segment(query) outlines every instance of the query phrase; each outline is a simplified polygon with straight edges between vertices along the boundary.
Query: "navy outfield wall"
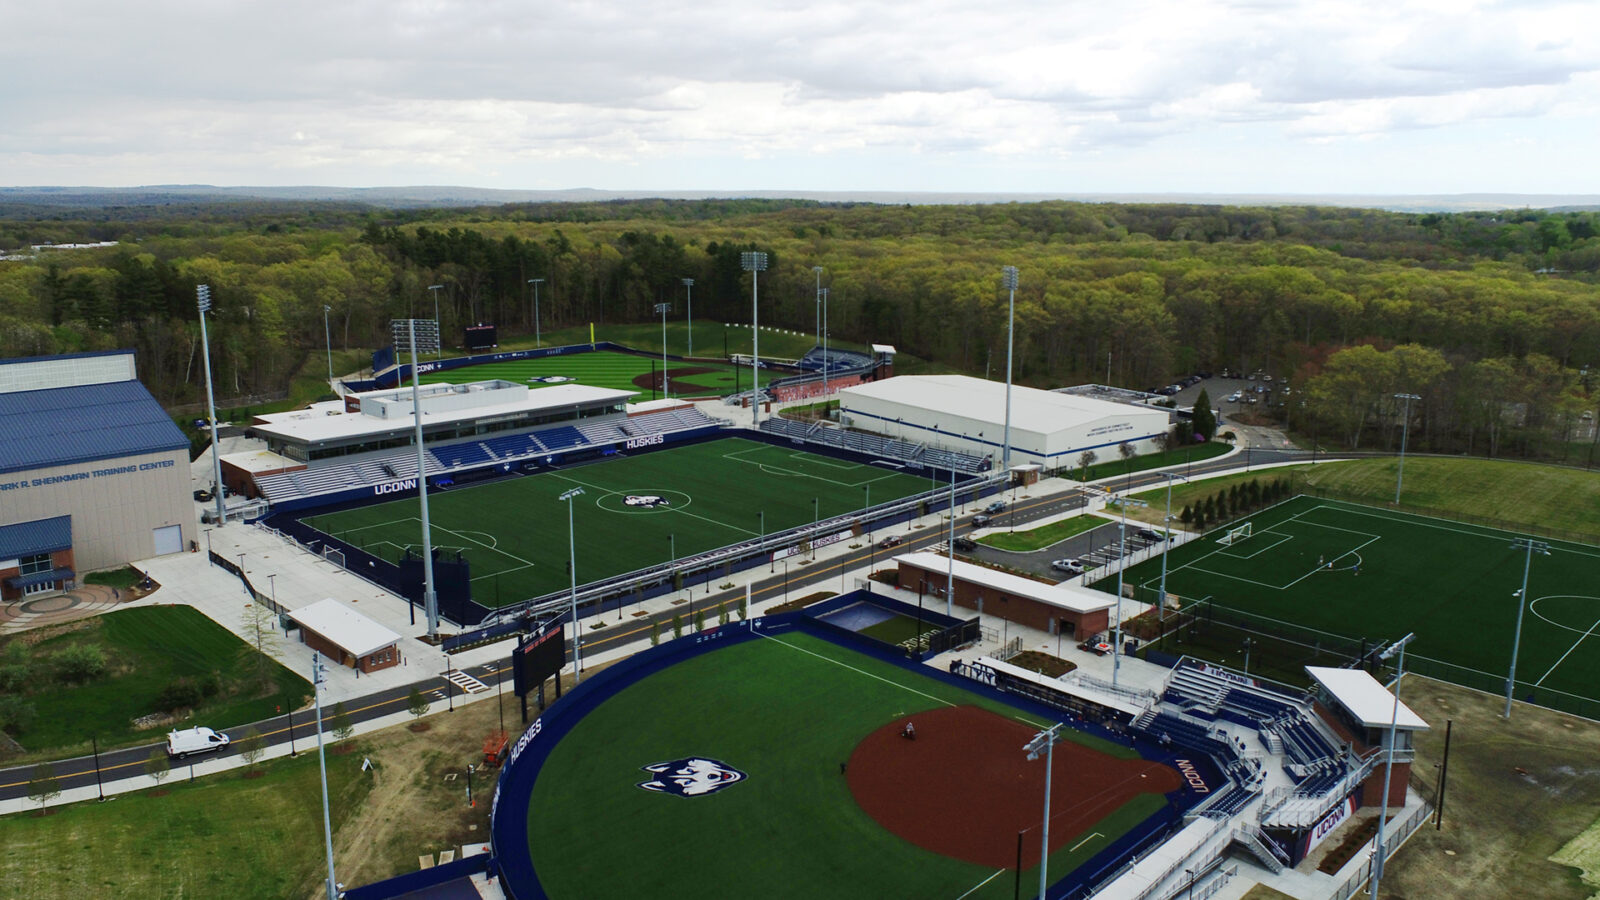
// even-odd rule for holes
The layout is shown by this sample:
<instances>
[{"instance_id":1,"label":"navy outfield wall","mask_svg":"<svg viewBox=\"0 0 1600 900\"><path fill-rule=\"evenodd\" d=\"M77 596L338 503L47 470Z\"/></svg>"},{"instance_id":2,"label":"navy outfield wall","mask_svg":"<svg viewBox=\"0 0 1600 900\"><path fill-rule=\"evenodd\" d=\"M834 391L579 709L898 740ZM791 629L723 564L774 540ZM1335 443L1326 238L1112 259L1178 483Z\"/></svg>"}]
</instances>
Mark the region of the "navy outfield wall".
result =
<instances>
[{"instance_id":1,"label":"navy outfield wall","mask_svg":"<svg viewBox=\"0 0 1600 900\"><path fill-rule=\"evenodd\" d=\"M531 723L514 745L494 790L491 811L492 870L500 876L502 889L512 900L543 900L548 897L538 879L529 847L527 824L533 786L553 749L585 716L622 689L691 657L726 646L799 630L851 650L999 702L1046 721L1063 720L1052 707L908 660L896 649L842 641L833 631L823 628L806 612L795 612L732 623L646 649L591 675ZM1183 813L1210 795L1187 786L1167 795L1168 805L1051 886L1046 894L1053 900L1082 896L1109 874L1118 870L1135 851L1141 853L1168 837L1182 822ZM1118 728L1078 719L1070 721L1071 729L1132 749L1145 759L1164 760L1172 758L1173 747L1164 748ZM398 898L400 893L364 893L363 900ZM1212 768L1207 777L1221 778Z\"/></svg>"}]
</instances>

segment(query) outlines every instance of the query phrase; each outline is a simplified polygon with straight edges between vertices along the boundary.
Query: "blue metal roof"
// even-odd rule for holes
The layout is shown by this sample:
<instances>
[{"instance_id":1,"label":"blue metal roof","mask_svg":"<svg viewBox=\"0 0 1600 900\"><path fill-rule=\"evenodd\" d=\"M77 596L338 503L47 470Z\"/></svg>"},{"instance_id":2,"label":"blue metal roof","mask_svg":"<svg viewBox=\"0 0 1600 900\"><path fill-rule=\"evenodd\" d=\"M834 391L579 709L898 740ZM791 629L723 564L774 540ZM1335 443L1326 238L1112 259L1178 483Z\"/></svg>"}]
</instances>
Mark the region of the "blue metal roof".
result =
<instances>
[{"instance_id":1,"label":"blue metal roof","mask_svg":"<svg viewBox=\"0 0 1600 900\"><path fill-rule=\"evenodd\" d=\"M17 471L189 448L189 441L141 383L134 381L119 382L0 394L0 474Z\"/></svg>"},{"instance_id":2,"label":"blue metal roof","mask_svg":"<svg viewBox=\"0 0 1600 900\"><path fill-rule=\"evenodd\" d=\"M0 526L0 559L13 559L24 556L31 556L66 549L72 546L71 531L71 516L64 516Z\"/></svg>"},{"instance_id":3,"label":"blue metal roof","mask_svg":"<svg viewBox=\"0 0 1600 900\"><path fill-rule=\"evenodd\" d=\"M22 576L7 578L5 583L14 588L20 589L49 582L56 582L76 578L73 570L69 568L55 568L48 571Z\"/></svg>"}]
</instances>

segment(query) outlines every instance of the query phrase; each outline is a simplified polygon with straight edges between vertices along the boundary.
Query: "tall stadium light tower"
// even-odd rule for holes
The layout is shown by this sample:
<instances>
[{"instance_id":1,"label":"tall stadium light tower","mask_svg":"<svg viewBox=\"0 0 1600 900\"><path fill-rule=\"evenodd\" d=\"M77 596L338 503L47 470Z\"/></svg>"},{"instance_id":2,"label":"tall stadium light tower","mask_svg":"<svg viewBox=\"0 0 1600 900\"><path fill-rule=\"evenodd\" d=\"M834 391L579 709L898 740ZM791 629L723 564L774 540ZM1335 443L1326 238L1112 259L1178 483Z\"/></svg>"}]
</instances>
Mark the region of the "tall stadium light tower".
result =
<instances>
[{"instance_id":1,"label":"tall stadium light tower","mask_svg":"<svg viewBox=\"0 0 1600 900\"><path fill-rule=\"evenodd\" d=\"M528 283L533 286L533 316L536 332L536 347L542 347L542 341L539 310L539 286L545 282L545 278L538 278L528 279Z\"/></svg>"},{"instance_id":2,"label":"tall stadium light tower","mask_svg":"<svg viewBox=\"0 0 1600 900\"><path fill-rule=\"evenodd\" d=\"M417 354L420 350L439 349L438 323L434 321L409 319L392 321L391 328L397 352L410 349L413 373L412 397L413 402L414 436L417 454L417 479L419 495L423 551L424 577L424 607L427 624L427 632L430 637L437 635L439 618L432 559L431 532L427 492L426 459L420 402L420 374Z\"/></svg>"},{"instance_id":3,"label":"tall stadium light tower","mask_svg":"<svg viewBox=\"0 0 1600 900\"><path fill-rule=\"evenodd\" d=\"M1399 504L1401 497L1401 490L1403 482L1403 471L1410 417L1409 412L1411 401L1422 399L1418 395L1406 393L1396 393L1394 397L1404 402L1402 443L1399 458L1395 499L1395 505Z\"/></svg>"},{"instance_id":4,"label":"tall stadium light tower","mask_svg":"<svg viewBox=\"0 0 1600 900\"><path fill-rule=\"evenodd\" d=\"M820 265L811 267L816 276L816 308L815 313L816 343L820 346L822 339L822 315L823 293L820 283L821 276L825 269Z\"/></svg>"},{"instance_id":5,"label":"tall stadium light tower","mask_svg":"<svg viewBox=\"0 0 1600 900\"><path fill-rule=\"evenodd\" d=\"M323 732L323 719L321 707L321 697L323 685L326 679L326 668L323 663L320 652L313 651L313 679L316 707L317 737L327 869L327 877L325 888L327 900L338 900L338 883L336 879L332 844Z\"/></svg>"},{"instance_id":6,"label":"tall stadium light tower","mask_svg":"<svg viewBox=\"0 0 1600 900\"><path fill-rule=\"evenodd\" d=\"M758 289L759 273L768 267L768 253L756 251L746 251L741 253L741 263L743 270L751 273L752 283L752 427L758 427L760 391L759 386L759 358Z\"/></svg>"},{"instance_id":7,"label":"tall stadium light tower","mask_svg":"<svg viewBox=\"0 0 1600 900\"><path fill-rule=\"evenodd\" d=\"M686 288L687 344L686 356L693 357L692 334L692 289L695 279L686 277L681 278L681 282Z\"/></svg>"},{"instance_id":8,"label":"tall stadium light tower","mask_svg":"<svg viewBox=\"0 0 1600 900\"><path fill-rule=\"evenodd\" d=\"M433 297L435 312L434 322L436 327L440 321L438 301L438 294L445 286L441 284L431 285L428 288ZM436 356L442 356L442 349L436 346Z\"/></svg>"},{"instance_id":9,"label":"tall stadium light tower","mask_svg":"<svg viewBox=\"0 0 1600 900\"><path fill-rule=\"evenodd\" d=\"M1506 684L1506 699L1504 718L1510 719L1512 709L1515 679L1524 611L1527 606L1527 592L1529 575L1531 570L1531 557L1536 552L1546 556L1550 555L1549 545L1544 542L1520 537L1511 545L1513 549L1526 549L1525 570L1521 588L1513 595L1518 598L1519 603L1510 668Z\"/></svg>"},{"instance_id":10,"label":"tall stadium light tower","mask_svg":"<svg viewBox=\"0 0 1600 900\"><path fill-rule=\"evenodd\" d=\"M823 316L823 322L821 335L823 356L823 376L824 398L826 398L828 391L829 365L828 344L827 304L830 290L824 287L821 291Z\"/></svg>"},{"instance_id":11,"label":"tall stadium light tower","mask_svg":"<svg viewBox=\"0 0 1600 900\"><path fill-rule=\"evenodd\" d=\"M576 591L575 545L575 530L573 512L575 498L584 494L582 487L575 487L559 495L560 500L567 502L569 510L569 569L571 580L571 612L573 629L574 686L581 681L580 631Z\"/></svg>"},{"instance_id":12,"label":"tall stadium light tower","mask_svg":"<svg viewBox=\"0 0 1600 900\"><path fill-rule=\"evenodd\" d=\"M1113 686L1118 683L1121 656L1123 652L1122 641L1122 626L1123 574L1127 566L1126 559L1127 555L1126 548L1127 512L1128 507L1147 507L1149 502L1122 497L1117 500L1121 510L1120 537L1116 607L1115 638L1116 645L1113 649Z\"/></svg>"},{"instance_id":13,"label":"tall stadium light tower","mask_svg":"<svg viewBox=\"0 0 1600 900\"><path fill-rule=\"evenodd\" d=\"M1373 900L1378 900L1379 885L1385 862L1385 824L1388 814L1393 761L1394 761L1400 687L1404 672L1404 659L1405 647L1416 638L1412 632L1397 641L1379 655L1379 659L1387 659L1398 653L1397 673L1394 683L1392 712L1387 749L1382 804L1378 818L1378 828L1375 843L1375 853L1370 884L1370 895Z\"/></svg>"},{"instance_id":14,"label":"tall stadium light tower","mask_svg":"<svg viewBox=\"0 0 1600 900\"><path fill-rule=\"evenodd\" d=\"M1002 466L1009 478L1011 447L1010 443L1014 334L1014 298L1018 283L1018 269L1014 266L1005 266L1002 270L1002 282L1009 294L1008 315L1005 414L1005 421L1002 460Z\"/></svg>"},{"instance_id":15,"label":"tall stadium light tower","mask_svg":"<svg viewBox=\"0 0 1600 900\"><path fill-rule=\"evenodd\" d=\"M329 315L331 311L331 306L324 304L325 332L325 336L327 351L328 374L330 389L333 389L333 383L334 377L331 356L331 330L329 322Z\"/></svg>"},{"instance_id":16,"label":"tall stadium light tower","mask_svg":"<svg viewBox=\"0 0 1600 900\"><path fill-rule=\"evenodd\" d=\"M1171 508L1172 482L1176 480L1189 480L1183 476L1172 473L1160 473L1167 481L1166 511L1163 521L1163 532L1165 545L1162 550L1162 569L1158 601L1158 621L1164 622L1164 611L1166 600L1167 559L1172 546L1172 530L1171 523L1173 519Z\"/></svg>"},{"instance_id":17,"label":"tall stadium light tower","mask_svg":"<svg viewBox=\"0 0 1600 900\"><path fill-rule=\"evenodd\" d=\"M1036 760L1042 751L1046 759L1046 770L1040 876L1039 899L1045 900L1047 884L1051 784L1051 777L1053 765L1053 746L1058 742L1061 723L1057 723L1049 728L1036 734L1023 748L1029 760Z\"/></svg>"},{"instance_id":18,"label":"tall stadium light tower","mask_svg":"<svg viewBox=\"0 0 1600 900\"><path fill-rule=\"evenodd\" d=\"M669 399L667 367L668 363L666 325L666 314L671 311L672 303L657 303L654 310L661 314L662 320L663 348L662 375L662 399Z\"/></svg>"},{"instance_id":19,"label":"tall stadium light tower","mask_svg":"<svg viewBox=\"0 0 1600 900\"><path fill-rule=\"evenodd\" d=\"M217 419L215 409L207 330L205 313L211 309L210 286L202 283L196 287L197 301L203 340L208 414L212 443L212 452L214 463L214 494L216 502L217 528L225 527L226 520L223 497L223 486L220 464L220 450Z\"/></svg>"}]
</instances>

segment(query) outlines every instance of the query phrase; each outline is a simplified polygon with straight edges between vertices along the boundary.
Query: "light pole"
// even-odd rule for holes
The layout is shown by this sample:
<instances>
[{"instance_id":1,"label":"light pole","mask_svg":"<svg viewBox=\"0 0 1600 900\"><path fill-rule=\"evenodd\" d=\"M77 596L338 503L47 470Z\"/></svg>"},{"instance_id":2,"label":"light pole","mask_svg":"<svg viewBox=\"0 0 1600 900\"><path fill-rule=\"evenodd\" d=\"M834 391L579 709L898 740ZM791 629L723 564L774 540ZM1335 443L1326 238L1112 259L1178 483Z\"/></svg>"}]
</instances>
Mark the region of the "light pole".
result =
<instances>
[{"instance_id":1,"label":"light pole","mask_svg":"<svg viewBox=\"0 0 1600 900\"><path fill-rule=\"evenodd\" d=\"M1399 459L1395 500L1397 506L1400 502L1403 479L1403 470L1409 425L1409 410L1411 401L1422 399L1418 395L1406 393L1397 393L1393 397L1404 401L1403 426L1402 442Z\"/></svg>"},{"instance_id":2,"label":"light pole","mask_svg":"<svg viewBox=\"0 0 1600 900\"><path fill-rule=\"evenodd\" d=\"M1161 473L1167 480L1166 509L1163 532L1165 540L1162 552L1162 565L1160 587L1158 599L1158 622L1164 623L1164 609L1166 600L1167 558L1172 547L1172 532L1171 523L1173 519L1171 512L1172 482L1176 480L1188 480L1173 473Z\"/></svg>"},{"instance_id":3,"label":"light pole","mask_svg":"<svg viewBox=\"0 0 1600 900\"><path fill-rule=\"evenodd\" d=\"M560 494L559 499L568 503L569 515L569 571L571 578L571 611L573 630L574 686L581 682L580 631L576 593L575 538L573 507L575 498L584 494L584 490L578 486Z\"/></svg>"},{"instance_id":4,"label":"light pole","mask_svg":"<svg viewBox=\"0 0 1600 900\"><path fill-rule=\"evenodd\" d=\"M334 378L331 357L331 327L329 321L329 315L332 306L324 305L325 332L325 336L327 351L328 375L331 390Z\"/></svg>"},{"instance_id":5,"label":"light pole","mask_svg":"<svg viewBox=\"0 0 1600 900\"><path fill-rule=\"evenodd\" d=\"M671 303L657 303L654 310L661 314L662 320L663 349L662 354L662 393L663 399L669 399L668 387L669 383L667 372L668 359L667 350L666 323L666 315L671 309Z\"/></svg>"},{"instance_id":6,"label":"light pole","mask_svg":"<svg viewBox=\"0 0 1600 900\"><path fill-rule=\"evenodd\" d=\"M1046 771L1041 852L1039 900L1045 900L1048 880L1048 857L1051 789L1053 761L1053 747L1059 738L1060 722L1037 734L1023 747L1029 760L1036 760L1043 750L1046 760Z\"/></svg>"},{"instance_id":7,"label":"light pole","mask_svg":"<svg viewBox=\"0 0 1600 900\"><path fill-rule=\"evenodd\" d=\"M1118 562L1118 578L1116 604L1115 645L1113 649L1113 686L1117 685L1120 668L1120 659L1123 653L1122 638L1122 618L1121 613L1124 590L1124 572L1127 566L1126 540L1127 510L1129 506L1142 507L1148 506L1148 502L1122 497L1118 501L1121 512L1119 557Z\"/></svg>"},{"instance_id":8,"label":"light pole","mask_svg":"<svg viewBox=\"0 0 1600 900\"><path fill-rule=\"evenodd\" d=\"M1012 384L1014 337L1014 303L1015 291L1018 285L1018 269L1014 266L1007 266L1002 268L1002 281L1009 293L1008 310L1007 353L1005 410L1005 428L1002 459L1002 466L1009 474L1010 464L1011 391Z\"/></svg>"},{"instance_id":9,"label":"light pole","mask_svg":"<svg viewBox=\"0 0 1600 900\"><path fill-rule=\"evenodd\" d=\"M330 820L323 732L323 719L320 702L322 686L326 672L320 652L314 651L313 662L313 673L314 695L316 703L317 738L327 870L327 879L325 883L326 900L337 900L338 890L335 872Z\"/></svg>"},{"instance_id":10,"label":"light pole","mask_svg":"<svg viewBox=\"0 0 1600 900\"><path fill-rule=\"evenodd\" d=\"M1404 649L1415 637L1414 632L1400 639L1379 655L1379 659L1387 659L1398 652L1399 656L1393 693L1393 702L1386 761L1382 803L1379 816L1370 889L1371 900L1377 900L1380 882L1385 862L1385 824L1388 817L1389 799L1396 738L1400 687L1404 672Z\"/></svg>"},{"instance_id":11,"label":"light pole","mask_svg":"<svg viewBox=\"0 0 1600 900\"><path fill-rule=\"evenodd\" d=\"M822 304L822 291L820 283L821 274L825 271L823 266L818 265L811 268L816 277L816 297L815 328L817 337L816 342L820 346L822 338L822 321L821 314Z\"/></svg>"},{"instance_id":12,"label":"light pole","mask_svg":"<svg viewBox=\"0 0 1600 900\"><path fill-rule=\"evenodd\" d=\"M686 277L681 279L681 283L686 287L687 346L686 356L693 357L692 334L692 289L695 279Z\"/></svg>"},{"instance_id":13,"label":"light pole","mask_svg":"<svg viewBox=\"0 0 1600 900\"><path fill-rule=\"evenodd\" d=\"M534 304L533 311L533 315L536 333L536 347L542 347L542 341L539 310L539 286L546 281L543 277L539 278L528 279L528 283L533 285L534 293L533 300Z\"/></svg>"},{"instance_id":14,"label":"light pole","mask_svg":"<svg viewBox=\"0 0 1600 900\"><path fill-rule=\"evenodd\" d=\"M417 456L417 482L421 518L424 576L424 607L429 637L437 635L439 616L432 560L431 532L427 491L425 448L420 405L420 375L417 352L431 342L436 352L440 345L437 321L430 322L423 320L422 337L417 334L417 319L392 322L394 342L397 349L409 349L411 354L413 381L412 390L414 434Z\"/></svg>"},{"instance_id":15,"label":"light pole","mask_svg":"<svg viewBox=\"0 0 1600 900\"><path fill-rule=\"evenodd\" d=\"M1547 556L1551 554L1547 543L1519 537L1512 545L1512 549L1526 549L1525 570L1521 588L1513 594L1519 599L1518 612L1514 637L1513 652L1506 685L1506 699L1504 718L1509 719L1512 711L1514 689L1523 617L1527 604L1527 592L1529 575L1531 570L1531 557L1536 552Z\"/></svg>"},{"instance_id":16,"label":"light pole","mask_svg":"<svg viewBox=\"0 0 1600 900\"><path fill-rule=\"evenodd\" d=\"M828 393L829 359L827 344L828 338L827 311L827 303L830 289L823 288L821 292L823 316L823 322L821 335L823 355L823 383L825 400Z\"/></svg>"},{"instance_id":17,"label":"light pole","mask_svg":"<svg viewBox=\"0 0 1600 900\"><path fill-rule=\"evenodd\" d=\"M444 288L444 285L430 285L428 289L433 297L435 312L435 316L434 321L436 325L440 322L438 302L438 292ZM436 358L442 356L442 341L440 346L436 348Z\"/></svg>"},{"instance_id":18,"label":"light pole","mask_svg":"<svg viewBox=\"0 0 1600 900\"><path fill-rule=\"evenodd\" d=\"M955 558L955 526L956 514L955 491L955 473L953 463L950 469L950 506L948 515L949 519L949 536L947 546L948 565L947 580L947 616L953 616L953 597L954 577L953 570Z\"/></svg>"},{"instance_id":19,"label":"light pole","mask_svg":"<svg viewBox=\"0 0 1600 900\"><path fill-rule=\"evenodd\" d=\"M752 428L758 427L760 391L759 386L759 362L758 287L759 273L767 268L768 256L765 252L753 251L741 252L741 264L743 269L751 273L752 283L752 393Z\"/></svg>"},{"instance_id":20,"label":"light pole","mask_svg":"<svg viewBox=\"0 0 1600 900\"><path fill-rule=\"evenodd\" d=\"M210 286L202 283L196 287L197 301L204 348L203 356L206 381L207 403L214 467L214 494L217 508L216 515L218 528L225 527L226 521L223 498L223 485L220 464L220 447L218 431L218 423L215 410L213 384L205 313L211 309Z\"/></svg>"}]
</instances>

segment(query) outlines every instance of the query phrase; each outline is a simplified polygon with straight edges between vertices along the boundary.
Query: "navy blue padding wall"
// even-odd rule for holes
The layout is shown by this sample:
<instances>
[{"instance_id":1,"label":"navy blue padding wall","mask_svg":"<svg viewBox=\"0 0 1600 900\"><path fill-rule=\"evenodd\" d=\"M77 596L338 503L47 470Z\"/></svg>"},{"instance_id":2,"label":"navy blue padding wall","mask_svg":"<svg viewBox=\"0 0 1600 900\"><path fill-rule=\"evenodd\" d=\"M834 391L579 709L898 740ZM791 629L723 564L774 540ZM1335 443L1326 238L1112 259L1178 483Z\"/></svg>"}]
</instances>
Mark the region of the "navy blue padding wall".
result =
<instances>
[{"instance_id":1,"label":"navy blue padding wall","mask_svg":"<svg viewBox=\"0 0 1600 900\"><path fill-rule=\"evenodd\" d=\"M542 900L547 897L537 876L529 848L528 811L534 785L552 750L586 715L619 691L687 658L727 646L799 630L916 673L998 701L1044 721L1060 721L1059 711L956 675L909 661L895 648L841 642L831 629L822 628L805 612L753 618L652 647L592 675L532 723L515 744L495 788L491 815L492 869L499 874L504 892L514 900ZM1138 827L1051 886L1049 896L1057 900L1081 894L1124 863L1129 855L1167 838L1185 811L1205 797L1185 789L1167 795L1168 804ZM1171 759L1173 748L1162 748L1124 731L1081 720L1070 722L1075 730L1131 748L1147 759ZM390 899L398 894L373 893L360 900ZM714 877L714 867L708 869L708 877Z\"/></svg>"}]
</instances>

